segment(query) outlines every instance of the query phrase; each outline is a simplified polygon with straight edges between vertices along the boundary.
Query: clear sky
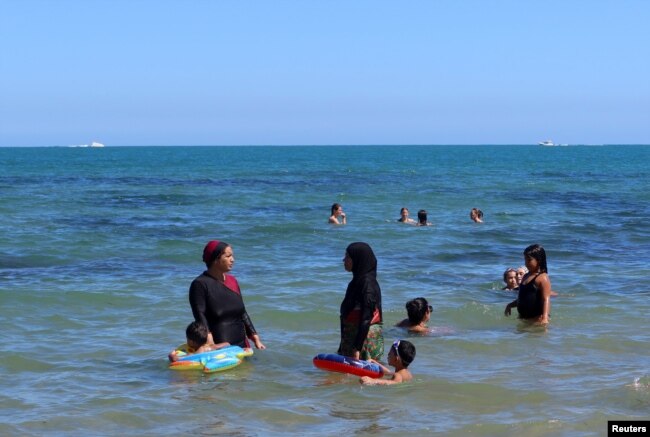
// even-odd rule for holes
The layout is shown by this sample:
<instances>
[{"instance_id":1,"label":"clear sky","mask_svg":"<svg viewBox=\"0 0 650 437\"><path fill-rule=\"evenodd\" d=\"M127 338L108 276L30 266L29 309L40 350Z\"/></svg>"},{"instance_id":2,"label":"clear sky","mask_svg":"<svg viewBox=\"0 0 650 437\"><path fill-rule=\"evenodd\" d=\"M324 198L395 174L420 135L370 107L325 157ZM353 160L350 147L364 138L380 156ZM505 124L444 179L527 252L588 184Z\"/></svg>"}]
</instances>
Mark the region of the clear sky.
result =
<instances>
[{"instance_id":1,"label":"clear sky","mask_svg":"<svg viewBox=\"0 0 650 437\"><path fill-rule=\"evenodd\" d=\"M100 0L0 0L0 146L39 146L87 144L95 140L111 145L371 144L531 144L550 138L557 143L588 144L650 143L650 0L597 1L563 0L336 1Z\"/></svg>"}]
</instances>

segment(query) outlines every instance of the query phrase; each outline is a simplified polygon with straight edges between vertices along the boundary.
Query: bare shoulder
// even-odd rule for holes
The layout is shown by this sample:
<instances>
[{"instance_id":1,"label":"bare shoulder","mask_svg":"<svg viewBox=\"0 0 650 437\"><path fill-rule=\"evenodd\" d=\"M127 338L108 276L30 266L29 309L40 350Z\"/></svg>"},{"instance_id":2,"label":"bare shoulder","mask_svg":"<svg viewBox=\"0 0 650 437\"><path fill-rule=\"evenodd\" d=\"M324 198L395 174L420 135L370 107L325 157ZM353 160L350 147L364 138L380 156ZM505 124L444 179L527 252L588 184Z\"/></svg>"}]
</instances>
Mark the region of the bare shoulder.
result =
<instances>
[{"instance_id":1,"label":"bare shoulder","mask_svg":"<svg viewBox=\"0 0 650 437\"><path fill-rule=\"evenodd\" d=\"M550 283L550 279L548 274L546 273L541 273L535 278L535 282L538 284Z\"/></svg>"},{"instance_id":2,"label":"bare shoulder","mask_svg":"<svg viewBox=\"0 0 650 437\"><path fill-rule=\"evenodd\" d=\"M429 333L430 331L428 327L419 325L414 325L416 326L409 326L409 332L413 333L422 334Z\"/></svg>"},{"instance_id":3,"label":"bare shoulder","mask_svg":"<svg viewBox=\"0 0 650 437\"><path fill-rule=\"evenodd\" d=\"M394 382L408 382L412 380L412 375L408 369L403 369L397 372L396 372L393 378Z\"/></svg>"},{"instance_id":4,"label":"bare shoulder","mask_svg":"<svg viewBox=\"0 0 650 437\"><path fill-rule=\"evenodd\" d=\"M405 328L410 328L411 326L409 319L403 319L403 320L399 322L394 326L398 327Z\"/></svg>"}]
</instances>

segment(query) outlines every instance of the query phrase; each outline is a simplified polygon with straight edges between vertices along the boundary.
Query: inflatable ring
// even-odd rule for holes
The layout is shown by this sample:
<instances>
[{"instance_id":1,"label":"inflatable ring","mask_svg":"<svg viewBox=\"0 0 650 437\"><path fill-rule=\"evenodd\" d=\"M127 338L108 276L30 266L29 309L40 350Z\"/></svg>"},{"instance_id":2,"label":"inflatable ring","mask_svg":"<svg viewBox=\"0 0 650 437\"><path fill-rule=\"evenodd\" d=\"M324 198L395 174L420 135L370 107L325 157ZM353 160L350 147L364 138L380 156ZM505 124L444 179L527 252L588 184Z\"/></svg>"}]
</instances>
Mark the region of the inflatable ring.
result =
<instances>
[{"instance_id":1,"label":"inflatable ring","mask_svg":"<svg viewBox=\"0 0 650 437\"><path fill-rule=\"evenodd\" d=\"M188 354L188 346L184 344L175 349L177 360L170 363L169 368L175 370L202 370L206 373L212 373L227 370L241 364L243 358L253 355L253 350L249 348L244 349L238 346L230 346L215 350L196 354Z\"/></svg>"},{"instance_id":2,"label":"inflatable ring","mask_svg":"<svg viewBox=\"0 0 650 437\"><path fill-rule=\"evenodd\" d=\"M363 376L368 376L372 378L379 378L383 376L383 371L381 367L374 363L362 360L358 360L340 355L336 354L318 354L313 360L314 366L320 369L328 371L350 374L362 377Z\"/></svg>"}]
</instances>

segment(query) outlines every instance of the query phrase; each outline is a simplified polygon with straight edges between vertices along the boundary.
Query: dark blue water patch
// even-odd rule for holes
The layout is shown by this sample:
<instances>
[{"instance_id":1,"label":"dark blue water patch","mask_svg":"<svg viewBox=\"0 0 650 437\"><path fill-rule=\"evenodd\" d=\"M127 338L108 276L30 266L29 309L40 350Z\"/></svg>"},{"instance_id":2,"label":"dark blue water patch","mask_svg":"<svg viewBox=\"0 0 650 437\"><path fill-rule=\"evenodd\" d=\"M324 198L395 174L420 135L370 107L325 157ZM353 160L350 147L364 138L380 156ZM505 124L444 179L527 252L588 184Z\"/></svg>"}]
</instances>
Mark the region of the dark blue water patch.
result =
<instances>
[{"instance_id":1,"label":"dark blue water patch","mask_svg":"<svg viewBox=\"0 0 650 437\"><path fill-rule=\"evenodd\" d=\"M196 204L202 197L197 195L177 194L139 194L113 193L112 195L104 196L93 196L93 200L92 204L109 208L122 207L133 207L149 209L153 209L161 207L191 205Z\"/></svg>"},{"instance_id":2,"label":"dark blue water patch","mask_svg":"<svg viewBox=\"0 0 650 437\"><path fill-rule=\"evenodd\" d=\"M0 277L12 281L13 289L6 289L5 292L12 293L16 289L29 289L32 293L49 292L87 292L98 293L110 290L128 290L135 287L144 294L150 294L149 289L141 289L141 283L148 283L155 289L174 282L168 278L178 277L183 284L183 290L189 285L189 281L201 271L201 266L187 254L183 259L184 263L166 261L159 257L148 257L143 253L92 259L67 258L64 262L51 260L43 262L35 262L10 268L0 268ZM164 275L160 272L164 268Z\"/></svg>"}]
</instances>

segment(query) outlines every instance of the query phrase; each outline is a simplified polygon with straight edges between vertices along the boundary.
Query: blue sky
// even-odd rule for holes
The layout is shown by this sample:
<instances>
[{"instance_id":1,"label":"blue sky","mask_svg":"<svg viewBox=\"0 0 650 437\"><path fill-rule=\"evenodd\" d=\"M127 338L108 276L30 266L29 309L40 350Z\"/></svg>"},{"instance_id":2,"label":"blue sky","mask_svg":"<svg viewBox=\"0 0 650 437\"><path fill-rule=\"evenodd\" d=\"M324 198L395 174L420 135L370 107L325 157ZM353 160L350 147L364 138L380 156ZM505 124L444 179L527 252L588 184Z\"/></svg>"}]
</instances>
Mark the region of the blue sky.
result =
<instances>
[{"instance_id":1,"label":"blue sky","mask_svg":"<svg viewBox=\"0 0 650 437\"><path fill-rule=\"evenodd\" d=\"M39 146L85 144L95 140L111 145L370 144L531 144L544 139L573 144L650 143L650 1L460 1L294 1L4 0L0 4L0 146Z\"/></svg>"}]
</instances>

